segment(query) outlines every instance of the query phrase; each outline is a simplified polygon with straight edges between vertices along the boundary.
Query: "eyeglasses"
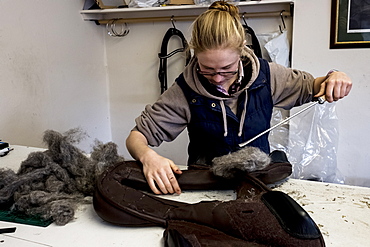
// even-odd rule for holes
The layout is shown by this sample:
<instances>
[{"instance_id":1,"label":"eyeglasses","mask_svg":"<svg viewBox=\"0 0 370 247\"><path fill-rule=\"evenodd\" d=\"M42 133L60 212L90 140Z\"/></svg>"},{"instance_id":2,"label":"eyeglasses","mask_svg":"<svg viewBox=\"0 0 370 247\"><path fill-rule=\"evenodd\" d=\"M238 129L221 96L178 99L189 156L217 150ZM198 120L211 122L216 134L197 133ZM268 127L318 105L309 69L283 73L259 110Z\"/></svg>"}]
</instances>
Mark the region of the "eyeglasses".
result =
<instances>
[{"instance_id":1,"label":"eyeglasses","mask_svg":"<svg viewBox=\"0 0 370 247\"><path fill-rule=\"evenodd\" d=\"M212 77L216 75L219 75L225 77L230 77L237 74L239 71L239 69L235 71L218 72L209 72L201 71L198 67L197 69L197 73L198 73L206 77Z\"/></svg>"}]
</instances>

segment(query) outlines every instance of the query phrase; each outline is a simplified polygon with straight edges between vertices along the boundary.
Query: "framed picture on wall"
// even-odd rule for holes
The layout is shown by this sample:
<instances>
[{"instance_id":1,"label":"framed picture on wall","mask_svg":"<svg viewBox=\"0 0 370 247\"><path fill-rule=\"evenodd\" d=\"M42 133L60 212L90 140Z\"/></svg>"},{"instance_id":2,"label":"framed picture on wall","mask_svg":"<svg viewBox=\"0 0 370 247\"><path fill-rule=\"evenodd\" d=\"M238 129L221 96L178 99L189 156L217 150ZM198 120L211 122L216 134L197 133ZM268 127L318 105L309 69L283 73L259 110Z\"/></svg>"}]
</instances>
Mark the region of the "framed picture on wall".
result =
<instances>
[{"instance_id":1,"label":"framed picture on wall","mask_svg":"<svg viewBox=\"0 0 370 247\"><path fill-rule=\"evenodd\" d=\"M370 0L332 0L331 26L330 41L330 49L345 48L370 48Z\"/></svg>"}]
</instances>

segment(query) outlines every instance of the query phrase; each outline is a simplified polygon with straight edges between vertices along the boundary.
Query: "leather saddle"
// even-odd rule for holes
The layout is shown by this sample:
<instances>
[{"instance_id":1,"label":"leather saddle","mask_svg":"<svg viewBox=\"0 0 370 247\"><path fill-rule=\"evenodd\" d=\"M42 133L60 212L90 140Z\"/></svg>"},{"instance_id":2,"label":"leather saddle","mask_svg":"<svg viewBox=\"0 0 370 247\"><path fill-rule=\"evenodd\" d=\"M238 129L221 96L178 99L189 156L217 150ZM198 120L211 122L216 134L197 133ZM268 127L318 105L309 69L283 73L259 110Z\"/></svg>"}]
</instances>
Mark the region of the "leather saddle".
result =
<instances>
[{"instance_id":1,"label":"leather saddle","mask_svg":"<svg viewBox=\"0 0 370 247\"><path fill-rule=\"evenodd\" d=\"M127 161L119 163L102 173L98 179L93 201L94 209L99 216L106 221L114 224L131 227L161 226L166 229L164 233L165 246L180 246L184 247L207 246L211 247L226 246L300 246L304 247L319 246L325 246L321 232L313 220L301 206L285 193L271 190L264 184L277 182L289 176L292 168L289 162L275 154L275 159L262 171L239 174L237 178L227 179L215 176L208 170L184 170L182 175L178 175L178 181L182 190L210 190L235 189L237 196L236 200L226 201L203 201L193 204L163 199L149 193L149 189L142 171L142 165L135 161Z\"/></svg>"}]
</instances>

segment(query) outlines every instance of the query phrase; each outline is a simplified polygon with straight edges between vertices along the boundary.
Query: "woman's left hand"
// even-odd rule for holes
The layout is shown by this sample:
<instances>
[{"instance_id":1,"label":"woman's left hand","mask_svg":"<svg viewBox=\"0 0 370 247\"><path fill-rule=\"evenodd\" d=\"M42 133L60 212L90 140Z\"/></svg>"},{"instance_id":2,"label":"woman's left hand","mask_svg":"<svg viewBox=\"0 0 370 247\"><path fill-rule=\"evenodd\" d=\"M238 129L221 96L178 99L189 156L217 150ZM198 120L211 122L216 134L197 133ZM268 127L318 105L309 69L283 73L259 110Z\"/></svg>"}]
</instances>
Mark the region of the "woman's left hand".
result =
<instances>
[{"instance_id":1,"label":"woman's left hand","mask_svg":"<svg viewBox=\"0 0 370 247\"><path fill-rule=\"evenodd\" d=\"M319 92L313 97L320 97L324 95L325 95L325 97L326 101L331 102L339 100L348 95L352 87L352 82L350 78L344 72L336 71L337 72L333 72L328 76L321 82ZM318 77L316 80L319 79Z\"/></svg>"}]
</instances>

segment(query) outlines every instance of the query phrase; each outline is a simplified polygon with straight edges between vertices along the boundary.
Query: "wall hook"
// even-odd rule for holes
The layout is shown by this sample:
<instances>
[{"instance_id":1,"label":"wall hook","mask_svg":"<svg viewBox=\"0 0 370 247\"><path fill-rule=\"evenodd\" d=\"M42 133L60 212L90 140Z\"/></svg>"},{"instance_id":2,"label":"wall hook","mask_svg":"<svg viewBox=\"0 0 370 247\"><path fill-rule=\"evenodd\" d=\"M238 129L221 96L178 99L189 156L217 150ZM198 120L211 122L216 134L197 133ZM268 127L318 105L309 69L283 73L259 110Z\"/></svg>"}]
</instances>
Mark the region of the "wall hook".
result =
<instances>
[{"instance_id":1,"label":"wall hook","mask_svg":"<svg viewBox=\"0 0 370 247\"><path fill-rule=\"evenodd\" d=\"M119 32L116 27L117 21L120 19L114 19L112 20L107 22L106 27L108 35L112 36L113 37L122 37L127 36L130 31L130 30L127 23L125 23L121 24L121 29Z\"/></svg>"},{"instance_id":2,"label":"wall hook","mask_svg":"<svg viewBox=\"0 0 370 247\"><path fill-rule=\"evenodd\" d=\"M248 26L245 16L246 12L245 11L242 15L242 19L246 27L247 26Z\"/></svg>"},{"instance_id":3,"label":"wall hook","mask_svg":"<svg viewBox=\"0 0 370 247\"><path fill-rule=\"evenodd\" d=\"M283 26L283 30L280 24L279 27L280 31L282 34L285 29L286 31L286 25L284 19L283 12L284 14L285 10L283 10L280 12L280 16Z\"/></svg>"},{"instance_id":4,"label":"wall hook","mask_svg":"<svg viewBox=\"0 0 370 247\"><path fill-rule=\"evenodd\" d=\"M175 22L174 17L174 15L172 15L171 18L171 22L174 29L176 29L176 27L174 23Z\"/></svg>"}]
</instances>

